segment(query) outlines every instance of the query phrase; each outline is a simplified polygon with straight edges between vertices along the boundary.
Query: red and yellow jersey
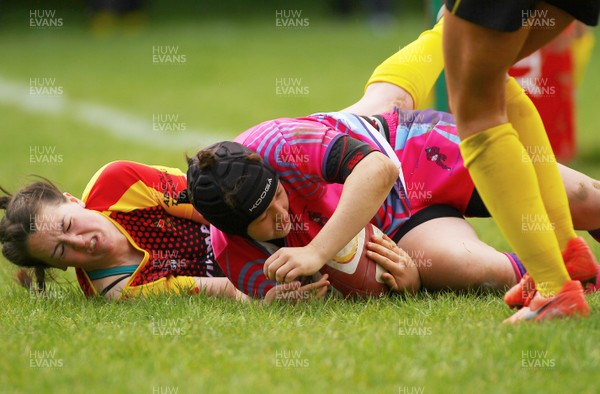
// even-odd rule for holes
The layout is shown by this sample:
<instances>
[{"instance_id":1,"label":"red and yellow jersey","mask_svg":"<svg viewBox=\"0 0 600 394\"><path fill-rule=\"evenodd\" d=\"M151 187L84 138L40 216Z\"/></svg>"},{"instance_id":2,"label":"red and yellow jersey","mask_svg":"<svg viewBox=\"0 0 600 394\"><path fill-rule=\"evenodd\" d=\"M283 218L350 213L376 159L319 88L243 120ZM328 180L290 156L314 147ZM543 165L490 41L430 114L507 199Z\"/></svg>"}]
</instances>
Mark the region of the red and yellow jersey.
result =
<instances>
[{"instance_id":1,"label":"red and yellow jersey","mask_svg":"<svg viewBox=\"0 0 600 394\"><path fill-rule=\"evenodd\" d=\"M135 248L143 252L144 258L123 289L122 294L133 295L167 292L198 291L194 277L220 277L224 275L215 261L211 244L209 227L199 221L200 217L187 198L187 181L184 173L178 169L159 166L151 166L129 161L115 161L104 166L95 174L88 184L82 197L87 209L98 211L111 220ZM76 272L78 281L85 295L91 296L97 293L86 271L78 268Z\"/></svg>"}]
</instances>

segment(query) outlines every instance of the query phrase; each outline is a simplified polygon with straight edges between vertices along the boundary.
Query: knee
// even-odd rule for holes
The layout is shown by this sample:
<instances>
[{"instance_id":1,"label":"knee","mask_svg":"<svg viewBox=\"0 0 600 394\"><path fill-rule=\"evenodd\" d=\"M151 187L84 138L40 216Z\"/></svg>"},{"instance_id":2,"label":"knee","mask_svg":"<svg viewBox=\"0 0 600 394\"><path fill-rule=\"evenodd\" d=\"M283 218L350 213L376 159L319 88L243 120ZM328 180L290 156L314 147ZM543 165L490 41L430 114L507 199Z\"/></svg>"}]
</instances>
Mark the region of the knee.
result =
<instances>
[{"instance_id":1,"label":"knee","mask_svg":"<svg viewBox=\"0 0 600 394\"><path fill-rule=\"evenodd\" d=\"M449 89L448 93L451 107L453 111L458 115L466 108L474 107L488 111L501 110L504 106L504 90L507 70L500 68L492 62L484 61L480 59L467 58L453 72L447 75Z\"/></svg>"},{"instance_id":2,"label":"knee","mask_svg":"<svg viewBox=\"0 0 600 394\"><path fill-rule=\"evenodd\" d=\"M567 194L572 218L576 227L580 227L584 223L588 222L593 218L600 216L600 182L593 180L577 182L575 186L567 190Z\"/></svg>"},{"instance_id":3,"label":"knee","mask_svg":"<svg viewBox=\"0 0 600 394\"><path fill-rule=\"evenodd\" d=\"M460 273L463 288L484 291L493 291L504 287L505 283L505 267L500 260L505 258L504 256L490 248L481 249L474 245L470 248L466 246L464 250L457 248L437 257L437 259L446 259L445 263L450 264L456 267L462 267Z\"/></svg>"},{"instance_id":4,"label":"knee","mask_svg":"<svg viewBox=\"0 0 600 394\"><path fill-rule=\"evenodd\" d=\"M569 202L571 212L572 216L576 216L580 214L585 211L585 206L589 198L589 190L586 186L584 182L578 182L573 189L567 190L567 194Z\"/></svg>"}]
</instances>

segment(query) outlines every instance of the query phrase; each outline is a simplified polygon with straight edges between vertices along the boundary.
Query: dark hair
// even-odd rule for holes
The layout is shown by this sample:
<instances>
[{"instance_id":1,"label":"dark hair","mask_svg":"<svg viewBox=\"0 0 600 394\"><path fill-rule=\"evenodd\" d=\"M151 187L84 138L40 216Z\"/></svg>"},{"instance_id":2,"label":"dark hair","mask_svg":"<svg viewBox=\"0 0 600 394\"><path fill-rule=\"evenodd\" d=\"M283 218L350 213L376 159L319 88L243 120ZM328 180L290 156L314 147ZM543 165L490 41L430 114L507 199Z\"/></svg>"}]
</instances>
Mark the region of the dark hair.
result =
<instances>
[{"instance_id":1,"label":"dark hair","mask_svg":"<svg viewBox=\"0 0 600 394\"><path fill-rule=\"evenodd\" d=\"M227 234L250 238L247 232L248 226L268 208L276 193L279 180L278 174L255 152L248 147L234 141L223 141L212 145L200 151L193 157L188 159L187 179L188 185L187 191L190 201L198 212L215 227Z\"/></svg>"},{"instance_id":2,"label":"dark hair","mask_svg":"<svg viewBox=\"0 0 600 394\"><path fill-rule=\"evenodd\" d=\"M215 154L216 148L212 146L205 149L201 150L193 157L186 156L188 167L196 167L202 171L210 171L217 163L217 158ZM239 203L236 201L235 197L239 191L239 189L244 178L239 178L233 187L229 189L222 189L223 199L228 207L234 209L238 208ZM249 161L249 162L262 163L262 158L256 152L251 152L244 156L243 159ZM188 190L189 195L191 196L191 190Z\"/></svg>"},{"instance_id":3,"label":"dark hair","mask_svg":"<svg viewBox=\"0 0 600 394\"><path fill-rule=\"evenodd\" d=\"M26 288L32 288L34 283L33 274L35 278L35 283L37 290L44 291L45 285L46 269L51 268L48 264L31 256L27 246L27 238L36 231L35 219L42 205L57 205L69 201L51 181L40 177L41 179L22 188L14 195L8 192L0 186L0 191L5 194L0 196L0 209L5 209L5 215L0 221L0 241L4 257L21 268L16 276L16 281Z\"/></svg>"}]
</instances>

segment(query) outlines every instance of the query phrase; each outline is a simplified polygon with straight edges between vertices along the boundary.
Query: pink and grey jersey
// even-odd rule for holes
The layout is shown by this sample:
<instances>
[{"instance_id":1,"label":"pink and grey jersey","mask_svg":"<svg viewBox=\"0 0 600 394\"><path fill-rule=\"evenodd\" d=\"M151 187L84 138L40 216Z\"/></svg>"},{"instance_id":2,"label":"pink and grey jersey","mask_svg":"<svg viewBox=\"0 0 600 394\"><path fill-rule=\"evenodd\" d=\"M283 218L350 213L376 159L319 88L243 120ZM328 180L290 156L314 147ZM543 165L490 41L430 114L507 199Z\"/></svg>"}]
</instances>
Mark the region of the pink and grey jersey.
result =
<instances>
[{"instance_id":1,"label":"pink and grey jersey","mask_svg":"<svg viewBox=\"0 0 600 394\"><path fill-rule=\"evenodd\" d=\"M391 112L369 118L375 121L374 125L380 129L382 134L389 143L401 165L405 183L405 195L412 216L425 207L440 204L452 206L464 214L474 189L474 184L465 167L459 148L460 139L457 133L453 115L428 109L420 111L402 110L396 108ZM313 114L326 123L339 128L339 123L360 132L361 128L354 115L335 113ZM377 124L377 118L383 118L385 122Z\"/></svg>"},{"instance_id":2,"label":"pink and grey jersey","mask_svg":"<svg viewBox=\"0 0 600 394\"><path fill-rule=\"evenodd\" d=\"M364 156L374 150L385 152L385 145L390 145L363 119L357 116L338 113L337 117L351 120L353 123L341 121L331 122L334 118L330 116L318 115L297 119L279 119L263 123L238 136L236 140L259 154L277 173L290 199L300 199L304 205L321 208L316 212L326 218L330 217L338 203L345 177ZM410 217L410 211L403 193L402 179L400 177L371 222L390 236ZM357 145L344 147L350 141ZM395 159L393 150L388 154ZM364 144L356 144L354 140L360 141Z\"/></svg>"},{"instance_id":3,"label":"pink and grey jersey","mask_svg":"<svg viewBox=\"0 0 600 394\"><path fill-rule=\"evenodd\" d=\"M235 140L256 152L278 173L281 182L288 195L291 230L284 240L286 246L304 246L310 242L332 215L339 201L345 179L360 160L373 151L379 151L385 154L399 166L399 178L371 222L392 238L414 212L433 204L449 204L464 212L473 190L472 182L464 183L466 171L462 165L457 144L458 140L449 116L433 111L401 111L397 109L377 118L366 118L344 113L323 113L296 119L285 118L264 122L239 135ZM267 280L262 271L264 262L272 252L271 245L225 234L211 225L211 235L215 256L222 269L238 289L254 297L261 297L277 283ZM455 190L440 190L460 184Z\"/></svg>"}]
</instances>

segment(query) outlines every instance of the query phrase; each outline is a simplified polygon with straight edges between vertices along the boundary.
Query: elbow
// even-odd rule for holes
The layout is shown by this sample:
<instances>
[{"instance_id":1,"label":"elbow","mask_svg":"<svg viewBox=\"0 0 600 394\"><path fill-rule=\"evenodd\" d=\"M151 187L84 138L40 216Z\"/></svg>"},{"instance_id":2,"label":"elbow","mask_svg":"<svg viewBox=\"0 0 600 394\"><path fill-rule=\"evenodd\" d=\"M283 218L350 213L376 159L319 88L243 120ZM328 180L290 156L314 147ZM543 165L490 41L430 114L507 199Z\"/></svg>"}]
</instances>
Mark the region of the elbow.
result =
<instances>
[{"instance_id":1,"label":"elbow","mask_svg":"<svg viewBox=\"0 0 600 394\"><path fill-rule=\"evenodd\" d=\"M366 175L371 185L376 188L377 193L388 194L397 180L399 175L399 170L391 159L382 153L380 152L373 152L368 157L370 164L364 167L369 169Z\"/></svg>"},{"instance_id":2,"label":"elbow","mask_svg":"<svg viewBox=\"0 0 600 394\"><path fill-rule=\"evenodd\" d=\"M358 182L362 182L362 184L368 184L373 192L380 194L388 194L399 177L399 170L391 159L379 151L376 151L371 153L358 163L356 167L350 175L347 180L354 179Z\"/></svg>"},{"instance_id":3,"label":"elbow","mask_svg":"<svg viewBox=\"0 0 600 394\"><path fill-rule=\"evenodd\" d=\"M388 192L392 188L394 184L397 180L399 176L399 170L393 162L386 155L380 154L381 165L381 169L377 175L381 177L382 181L386 185Z\"/></svg>"}]
</instances>

